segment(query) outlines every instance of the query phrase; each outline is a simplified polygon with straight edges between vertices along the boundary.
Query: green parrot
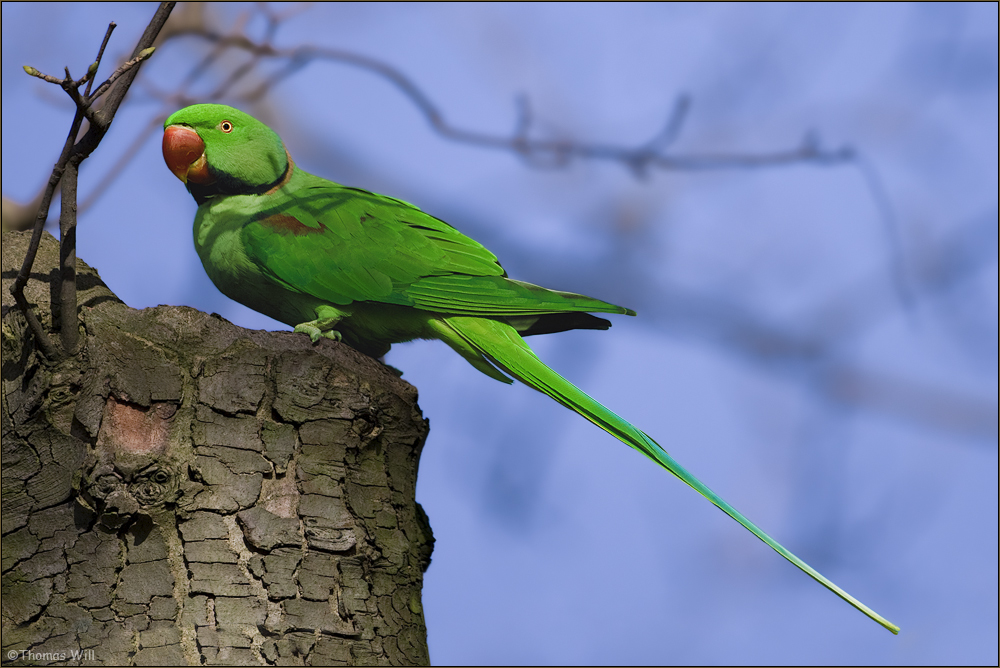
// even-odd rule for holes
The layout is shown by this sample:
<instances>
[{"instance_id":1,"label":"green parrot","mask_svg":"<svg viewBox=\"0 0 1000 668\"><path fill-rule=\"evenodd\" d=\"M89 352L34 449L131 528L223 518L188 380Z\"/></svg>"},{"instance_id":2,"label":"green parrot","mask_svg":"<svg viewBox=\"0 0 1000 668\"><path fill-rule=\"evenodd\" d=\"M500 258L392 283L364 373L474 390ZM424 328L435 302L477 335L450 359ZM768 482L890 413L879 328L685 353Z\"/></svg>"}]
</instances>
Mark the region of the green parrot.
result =
<instances>
[{"instance_id":1,"label":"green parrot","mask_svg":"<svg viewBox=\"0 0 1000 668\"><path fill-rule=\"evenodd\" d=\"M521 337L577 329L609 329L610 322L591 313L636 314L632 310L579 294L551 290L509 278L491 251L444 222L404 201L331 182L297 168L278 135L264 124L234 107L203 103L176 111L164 123L163 152L166 165L186 186L198 205L194 223L194 245L209 277L225 295L318 340L321 336L341 341L373 357L382 357L394 343L420 339L441 339L484 374L507 384L517 379L559 402L646 456L689 485L789 561L894 634L900 630L788 551L687 471L654 440L546 366Z\"/></svg>"}]
</instances>

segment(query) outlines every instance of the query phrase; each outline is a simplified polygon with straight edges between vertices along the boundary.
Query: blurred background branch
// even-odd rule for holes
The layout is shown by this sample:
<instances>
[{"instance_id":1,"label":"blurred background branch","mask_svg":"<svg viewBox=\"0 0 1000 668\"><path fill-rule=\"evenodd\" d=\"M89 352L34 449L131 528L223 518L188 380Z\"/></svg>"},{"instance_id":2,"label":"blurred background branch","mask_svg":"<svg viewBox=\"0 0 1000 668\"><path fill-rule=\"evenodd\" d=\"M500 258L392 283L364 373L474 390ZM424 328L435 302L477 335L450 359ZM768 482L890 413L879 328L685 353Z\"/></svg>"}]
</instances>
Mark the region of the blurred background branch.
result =
<instances>
[{"instance_id":1,"label":"blurred background branch","mask_svg":"<svg viewBox=\"0 0 1000 668\"><path fill-rule=\"evenodd\" d=\"M276 13L268 3L261 3L246 11L226 33L221 32L201 3L190 3L183 6L180 16L160 39L159 44L192 36L210 45L210 51L188 71L178 88L165 92L146 81L147 92L163 102L163 111L150 121L149 127L132 144L83 205L92 204L138 152L140 147L172 111L194 103L225 102L241 106L260 102L275 86L316 62L338 63L363 70L391 83L419 110L434 131L445 139L484 148L510 152L524 159L527 164L537 168L564 169L574 160L608 161L624 166L638 178L646 178L651 169L688 171L774 167L808 163L830 166L855 163L855 150L847 145L831 150L822 147L817 132L809 131L798 146L790 149L757 153L709 153L671 154L668 150L680 136L693 100L686 93L678 96L662 129L649 139L633 147L560 139L533 138L534 119L527 95L516 98L517 117L515 133L506 135L462 128L449 123L439 105L414 80L392 64L356 52L313 45L279 48L272 44L283 22L303 10ZM257 17L266 20L264 39L256 42L242 30ZM207 92L192 93L193 88L212 73L221 81ZM249 58L235 65L224 60L234 52L246 53ZM267 60L278 64L277 70L265 75L261 69ZM891 205L885 198L883 215L891 216Z\"/></svg>"}]
</instances>

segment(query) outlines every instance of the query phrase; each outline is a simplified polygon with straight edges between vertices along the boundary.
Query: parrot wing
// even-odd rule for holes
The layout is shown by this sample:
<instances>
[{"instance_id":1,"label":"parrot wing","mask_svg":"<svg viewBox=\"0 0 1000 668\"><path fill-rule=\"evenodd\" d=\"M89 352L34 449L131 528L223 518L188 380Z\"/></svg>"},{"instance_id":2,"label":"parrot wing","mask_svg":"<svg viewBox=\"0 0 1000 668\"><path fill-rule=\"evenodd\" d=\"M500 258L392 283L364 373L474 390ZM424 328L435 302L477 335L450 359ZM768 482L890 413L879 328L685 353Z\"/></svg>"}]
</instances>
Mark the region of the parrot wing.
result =
<instances>
[{"instance_id":1,"label":"parrot wing","mask_svg":"<svg viewBox=\"0 0 1000 668\"><path fill-rule=\"evenodd\" d=\"M510 279L492 252L444 222L403 201L344 186L306 175L313 183L296 189L294 183L270 196L275 201L251 217L242 229L242 240L249 259L284 286L339 306L362 301L379 302L450 314L491 317L513 317L565 312L603 312L635 315L631 310L578 294L557 291Z\"/></svg>"}]
</instances>

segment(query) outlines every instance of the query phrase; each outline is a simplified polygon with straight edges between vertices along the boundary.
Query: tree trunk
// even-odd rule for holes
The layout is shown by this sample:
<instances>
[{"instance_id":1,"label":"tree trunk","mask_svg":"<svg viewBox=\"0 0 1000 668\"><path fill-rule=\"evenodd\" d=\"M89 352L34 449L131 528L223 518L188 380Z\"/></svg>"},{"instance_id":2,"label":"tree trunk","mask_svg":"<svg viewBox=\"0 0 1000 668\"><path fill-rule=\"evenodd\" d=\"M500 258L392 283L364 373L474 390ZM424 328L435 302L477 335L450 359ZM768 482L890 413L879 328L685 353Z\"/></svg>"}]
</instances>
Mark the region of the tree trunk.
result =
<instances>
[{"instance_id":1,"label":"tree trunk","mask_svg":"<svg viewBox=\"0 0 1000 668\"><path fill-rule=\"evenodd\" d=\"M191 308L164 306L136 311L123 304L82 260L77 266L83 347L78 356L54 364L42 358L8 290L27 248L29 233L3 233L2 380L2 638L4 664L116 665L225 664L320 665L427 664L428 654L420 591L434 541L426 517L415 499L416 468L428 428L416 404L416 391L379 362L326 339L314 346L301 334L245 330ZM45 326L53 330L51 300L58 292L59 245L46 233L25 293Z\"/></svg>"}]
</instances>

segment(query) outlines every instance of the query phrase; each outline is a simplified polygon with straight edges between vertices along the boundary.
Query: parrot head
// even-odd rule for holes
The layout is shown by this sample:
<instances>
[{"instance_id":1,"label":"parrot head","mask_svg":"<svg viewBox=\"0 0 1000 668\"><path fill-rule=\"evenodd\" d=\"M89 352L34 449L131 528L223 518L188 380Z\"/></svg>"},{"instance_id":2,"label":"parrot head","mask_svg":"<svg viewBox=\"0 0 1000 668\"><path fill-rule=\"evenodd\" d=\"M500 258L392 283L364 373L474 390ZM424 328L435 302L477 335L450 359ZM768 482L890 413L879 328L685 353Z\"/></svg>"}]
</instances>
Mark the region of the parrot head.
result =
<instances>
[{"instance_id":1,"label":"parrot head","mask_svg":"<svg viewBox=\"0 0 1000 668\"><path fill-rule=\"evenodd\" d=\"M243 112L229 106L214 104L197 104L177 111L165 121L162 148L165 162L172 173L184 183L200 202L215 195L260 194L278 184L291 169L292 163L278 135L265 125Z\"/></svg>"}]
</instances>

